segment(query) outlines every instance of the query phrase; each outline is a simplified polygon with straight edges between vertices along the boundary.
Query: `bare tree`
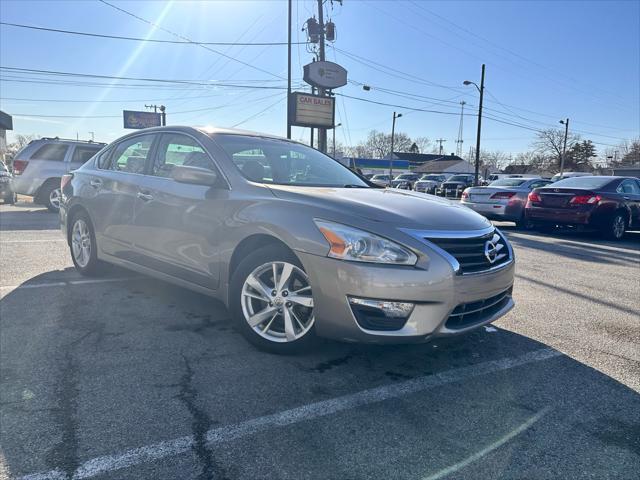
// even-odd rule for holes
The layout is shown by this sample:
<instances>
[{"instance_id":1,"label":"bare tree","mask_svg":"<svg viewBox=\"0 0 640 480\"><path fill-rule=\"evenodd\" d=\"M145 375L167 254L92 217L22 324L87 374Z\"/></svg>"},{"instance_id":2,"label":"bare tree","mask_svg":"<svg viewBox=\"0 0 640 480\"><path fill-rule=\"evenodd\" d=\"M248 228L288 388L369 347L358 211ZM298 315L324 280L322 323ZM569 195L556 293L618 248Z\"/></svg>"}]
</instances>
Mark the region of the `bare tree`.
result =
<instances>
[{"instance_id":1,"label":"bare tree","mask_svg":"<svg viewBox=\"0 0 640 480\"><path fill-rule=\"evenodd\" d=\"M373 158L383 158L391 152L391 135L374 130L369 133L366 142L359 144L364 147L363 150L371 153ZM394 151L402 152L409 151L413 142L408 135L399 132L395 134L394 141Z\"/></svg>"},{"instance_id":2,"label":"bare tree","mask_svg":"<svg viewBox=\"0 0 640 480\"><path fill-rule=\"evenodd\" d=\"M413 141L418 148L419 152L417 153L426 153L428 150L431 143L429 139L426 137L416 137Z\"/></svg>"},{"instance_id":3,"label":"bare tree","mask_svg":"<svg viewBox=\"0 0 640 480\"><path fill-rule=\"evenodd\" d=\"M562 129L547 129L539 132L536 139L532 144L532 146L536 152L550 158L557 158L557 167L554 168L559 170L563 148L565 131ZM569 151L581 138L578 134L568 133L566 150Z\"/></svg>"},{"instance_id":4,"label":"bare tree","mask_svg":"<svg viewBox=\"0 0 640 480\"><path fill-rule=\"evenodd\" d=\"M35 134L26 135L18 134L15 137L15 141L7 145L7 149L13 156L19 150L34 140L40 138L40 136Z\"/></svg>"}]
</instances>

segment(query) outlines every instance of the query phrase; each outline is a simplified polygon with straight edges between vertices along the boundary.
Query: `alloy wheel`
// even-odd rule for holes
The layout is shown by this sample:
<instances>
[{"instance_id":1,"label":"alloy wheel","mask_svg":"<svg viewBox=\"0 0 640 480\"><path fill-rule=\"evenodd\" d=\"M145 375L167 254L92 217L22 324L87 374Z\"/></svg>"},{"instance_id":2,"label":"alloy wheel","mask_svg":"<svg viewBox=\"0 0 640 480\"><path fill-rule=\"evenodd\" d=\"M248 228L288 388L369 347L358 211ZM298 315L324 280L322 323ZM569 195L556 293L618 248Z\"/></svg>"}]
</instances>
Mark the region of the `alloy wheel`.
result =
<instances>
[{"instance_id":1,"label":"alloy wheel","mask_svg":"<svg viewBox=\"0 0 640 480\"><path fill-rule=\"evenodd\" d=\"M49 197L49 201L50 205L54 207L55 209L59 209L60 207L61 196L61 192L60 188L56 188L51 191Z\"/></svg>"},{"instance_id":2,"label":"alloy wheel","mask_svg":"<svg viewBox=\"0 0 640 480\"><path fill-rule=\"evenodd\" d=\"M72 252L75 260L80 267L85 268L89 263L91 255L91 238L89 229L87 223L82 219L77 219L73 226L71 239L72 245Z\"/></svg>"},{"instance_id":3,"label":"alloy wheel","mask_svg":"<svg viewBox=\"0 0 640 480\"><path fill-rule=\"evenodd\" d=\"M313 300L311 293L311 288L308 277L304 271L295 265L282 261L274 261L262 265L253 270L247 277L243 285L241 296L241 305L245 320L254 331L267 340L280 343L292 342L301 338L310 330L314 323Z\"/></svg>"},{"instance_id":4,"label":"alloy wheel","mask_svg":"<svg viewBox=\"0 0 640 480\"><path fill-rule=\"evenodd\" d=\"M614 237L619 239L620 237L621 239L624 234L625 228L625 222L624 218L620 215L617 215L614 219L612 224L612 228Z\"/></svg>"}]
</instances>

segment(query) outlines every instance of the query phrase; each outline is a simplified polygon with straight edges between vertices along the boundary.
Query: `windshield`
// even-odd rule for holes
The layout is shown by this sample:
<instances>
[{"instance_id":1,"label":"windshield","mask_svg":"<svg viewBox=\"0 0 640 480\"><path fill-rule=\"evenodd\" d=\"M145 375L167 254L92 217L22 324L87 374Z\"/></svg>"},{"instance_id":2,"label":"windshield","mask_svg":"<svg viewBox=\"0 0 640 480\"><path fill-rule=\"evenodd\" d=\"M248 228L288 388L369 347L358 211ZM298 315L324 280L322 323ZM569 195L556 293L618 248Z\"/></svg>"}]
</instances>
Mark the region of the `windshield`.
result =
<instances>
[{"instance_id":1,"label":"windshield","mask_svg":"<svg viewBox=\"0 0 640 480\"><path fill-rule=\"evenodd\" d=\"M227 134L221 134L214 137L215 141L222 147L231 158L242 175L249 180L256 182L283 185L342 187L346 186L368 188L367 184L358 176L338 162L318 151L304 145L284 140L261 137Z\"/></svg>"},{"instance_id":2,"label":"windshield","mask_svg":"<svg viewBox=\"0 0 640 480\"><path fill-rule=\"evenodd\" d=\"M519 186L526 182L527 180L528 179L514 178L506 178L502 179L496 180L491 183L490 182L490 186Z\"/></svg>"},{"instance_id":3,"label":"windshield","mask_svg":"<svg viewBox=\"0 0 640 480\"><path fill-rule=\"evenodd\" d=\"M448 179L450 180L447 181L454 182L458 181L461 182L465 182L469 181L470 177L465 175L455 175Z\"/></svg>"},{"instance_id":4,"label":"windshield","mask_svg":"<svg viewBox=\"0 0 640 480\"><path fill-rule=\"evenodd\" d=\"M573 177L564 179L557 182L553 183L552 187L555 188L564 187L568 188L597 189L602 188L613 180L611 177L602 177L585 176L581 177Z\"/></svg>"}]
</instances>

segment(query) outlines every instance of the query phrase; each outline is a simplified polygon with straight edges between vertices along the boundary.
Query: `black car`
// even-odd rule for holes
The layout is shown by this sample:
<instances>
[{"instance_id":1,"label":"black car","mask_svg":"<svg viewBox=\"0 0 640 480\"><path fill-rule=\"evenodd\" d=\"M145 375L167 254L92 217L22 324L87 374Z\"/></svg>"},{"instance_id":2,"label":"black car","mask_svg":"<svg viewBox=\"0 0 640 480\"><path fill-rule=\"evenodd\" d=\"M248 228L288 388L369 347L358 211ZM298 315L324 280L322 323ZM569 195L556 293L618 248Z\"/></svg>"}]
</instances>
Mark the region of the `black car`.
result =
<instances>
[{"instance_id":1,"label":"black car","mask_svg":"<svg viewBox=\"0 0 640 480\"><path fill-rule=\"evenodd\" d=\"M457 174L459 175L454 175L440 185L436 192L437 195L449 198L459 198L462 196L462 192L467 188L473 186L474 180L474 174Z\"/></svg>"},{"instance_id":2,"label":"black car","mask_svg":"<svg viewBox=\"0 0 640 480\"><path fill-rule=\"evenodd\" d=\"M15 195L12 184L13 180L12 175L7 167L4 163L0 161L0 198L2 198L5 204L11 204L15 203Z\"/></svg>"},{"instance_id":3,"label":"black car","mask_svg":"<svg viewBox=\"0 0 640 480\"><path fill-rule=\"evenodd\" d=\"M564 179L543 188L534 189L529 195L525 211L526 219L535 227L543 231L559 227L578 227L582 229L596 230L601 232L607 237L617 241L623 237L626 230L640 228L640 182L637 178L605 176L583 176Z\"/></svg>"}]
</instances>

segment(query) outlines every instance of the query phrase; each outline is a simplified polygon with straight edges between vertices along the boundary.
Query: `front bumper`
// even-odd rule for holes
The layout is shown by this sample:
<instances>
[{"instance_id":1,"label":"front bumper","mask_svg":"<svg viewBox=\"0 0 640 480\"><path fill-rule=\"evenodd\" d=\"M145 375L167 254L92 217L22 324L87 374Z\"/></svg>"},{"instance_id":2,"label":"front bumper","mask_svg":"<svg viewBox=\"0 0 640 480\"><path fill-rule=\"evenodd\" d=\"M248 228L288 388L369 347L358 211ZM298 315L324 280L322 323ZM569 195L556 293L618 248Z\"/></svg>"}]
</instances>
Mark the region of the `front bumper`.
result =
<instances>
[{"instance_id":1,"label":"front bumper","mask_svg":"<svg viewBox=\"0 0 640 480\"><path fill-rule=\"evenodd\" d=\"M318 335L345 341L373 343L407 343L424 342L436 337L448 336L464 333L494 321L508 312L514 305L511 294L514 276L514 260L497 270L470 275L457 275L448 261L434 251L428 254L430 259L427 269L349 262L298 252L299 257L314 287L314 311L316 318L315 328ZM348 302L348 297L353 297L415 303L415 307L402 328L390 331L367 330L358 323ZM505 300L486 315L460 327L450 328L448 321L461 305L484 301L505 293Z\"/></svg>"}]
</instances>

